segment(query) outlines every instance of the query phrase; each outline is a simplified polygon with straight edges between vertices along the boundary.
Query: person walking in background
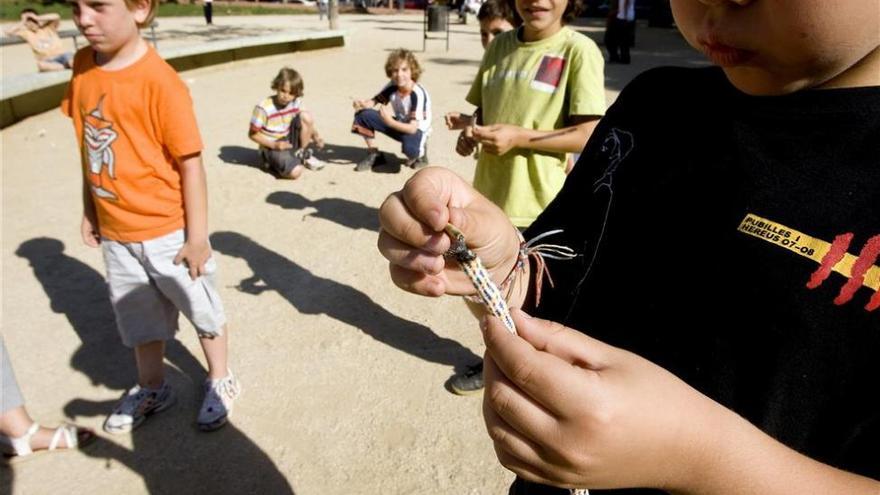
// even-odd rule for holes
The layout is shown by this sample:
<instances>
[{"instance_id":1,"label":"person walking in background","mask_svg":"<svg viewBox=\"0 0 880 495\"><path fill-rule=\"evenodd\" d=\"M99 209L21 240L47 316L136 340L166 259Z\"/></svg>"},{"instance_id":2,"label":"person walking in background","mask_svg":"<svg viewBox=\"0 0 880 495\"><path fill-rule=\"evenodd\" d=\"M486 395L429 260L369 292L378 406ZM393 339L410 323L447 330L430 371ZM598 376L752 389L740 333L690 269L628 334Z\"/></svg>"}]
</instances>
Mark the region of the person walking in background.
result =
<instances>
[{"instance_id":1,"label":"person walking in background","mask_svg":"<svg viewBox=\"0 0 880 495\"><path fill-rule=\"evenodd\" d=\"M203 0L203 11L207 26L208 25L212 25L213 0Z\"/></svg>"},{"instance_id":2,"label":"person walking in background","mask_svg":"<svg viewBox=\"0 0 880 495\"><path fill-rule=\"evenodd\" d=\"M165 379L164 365L165 341L175 337L181 311L197 331L208 366L204 400L197 416L197 426L207 432L225 426L241 387L228 366L228 336L225 313L215 282L216 263L208 239L206 176L201 156L203 146L188 88L178 75L140 35L139 29L151 23L159 0L71 0L74 22L91 43L76 54L72 78L60 109L72 119L81 150L83 173L81 236L86 246L102 248L111 300L123 345L133 349L137 368L137 383L122 397L103 424L104 431L115 434L132 431L150 415L167 409L175 402L173 389Z\"/></svg>"},{"instance_id":3,"label":"person walking in background","mask_svg":"<svg viewBox=\"0 0 880 495\"><path fill-rule=\"evenodd\" d=\"M615 63L630 64L631 60L630 54L630 50L634 45L636 24L635 17L635 0L617 0L617 7L609 13L609 18L606 24L606 33L604 39L609 55L609 63Z\"/></svg>"}]
</instances>

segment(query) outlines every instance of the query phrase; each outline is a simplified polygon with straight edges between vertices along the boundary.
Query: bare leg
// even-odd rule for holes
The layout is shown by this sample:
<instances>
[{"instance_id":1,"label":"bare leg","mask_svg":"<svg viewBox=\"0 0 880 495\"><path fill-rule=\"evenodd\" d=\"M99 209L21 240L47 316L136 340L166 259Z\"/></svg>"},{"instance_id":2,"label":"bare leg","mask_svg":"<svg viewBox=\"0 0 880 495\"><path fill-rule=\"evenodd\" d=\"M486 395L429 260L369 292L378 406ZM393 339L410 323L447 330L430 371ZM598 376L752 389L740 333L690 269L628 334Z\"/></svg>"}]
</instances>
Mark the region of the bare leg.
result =
<instances>
[{"instance_id":1,"label":"bare leg","mask_svg":"<svg viewBox=\"0 0 880 495\"><path fill-rule=\"evenodd\" d=\"M34 422L27 412L24 406L19 406L3 413L0 417L0 433L8 437L17 438L26 434L28 430ZM30 445L32 450L43 450L48 448L56 430L42 427L31 438ZM69 447L67 443L66 438L62 435L57 447L64 448Z\"/></svg>"},{"instance_id":2,"label":"bare leg","mask_svg":"<svg viewBox=\"0 0 880 495\"><path fill-rule=\"evenodd\" d=\"M304 170L304 166L300 165L296 165L289 173L283 176L284 178L294 180L298 179L302 175Z\"/></svg>"},{"instance_id":3,"label":"bare leg","mask_svg":"<svg viewBox=\"0 0 880 495\"><path fill-rule=\"evenodd\" d=\"M135 348L135 355L138 372L138 384L143 387L155 389L159 388L164 381L164 360L165 341L155 341L140 345Z\"/></svg>"},{"instance_id":4,"label":"bare leg","mask_svg":"<svg viewBox=\"0 0 880 495\"><path fill-rule=\"evenodd\" d=\"M65 69L65 66L59 63L51 61L38 61L37 64L39 71L42 72L60 71Z\"/></svg>"},{"instance_id":5,"label":"bare leg","mask_svg":"<svg viewBox=\"0 0 880 495\"><path fill-rule=\"evenodd\" d=\"M310 112L304 111L300 113L300 121L301 125L299 137L299 149L304 149L308 147L312 140L315 134L314 129L314 120Z\"/></svg>"},{"instance_id":6,"label":"bare leg","mask_svg":"<svg viewBox=\"0 0 880 495\"><path fill-rule=\"evenodd\" d=\"M208 365L208 375L210 379L219 379L227 376L228 370L228 329L224 327L222 336L211 338L203 337L199 339L200 343L205 354ZM297 178L302 172L303 166L296 166L291 173L291 175L295 173Z\"/></svg>"}]
</instances>

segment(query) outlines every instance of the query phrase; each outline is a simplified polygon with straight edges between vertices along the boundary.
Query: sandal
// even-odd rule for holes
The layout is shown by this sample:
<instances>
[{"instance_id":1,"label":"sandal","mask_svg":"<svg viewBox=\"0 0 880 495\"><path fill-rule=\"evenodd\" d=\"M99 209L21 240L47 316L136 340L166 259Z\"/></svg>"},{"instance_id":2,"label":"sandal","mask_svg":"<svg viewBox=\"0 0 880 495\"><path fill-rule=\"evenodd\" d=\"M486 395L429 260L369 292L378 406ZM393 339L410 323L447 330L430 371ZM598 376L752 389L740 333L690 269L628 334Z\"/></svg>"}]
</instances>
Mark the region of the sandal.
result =
<instances>
[{"instance_id":1,"label":"sandal","mask_svg":"<svg viewBox=\"0 0 880 495\"><path fill-rule=\"evenodd\" d=\"M18 462L35 454L46 452L76 450L92 442L97 437L91 429L81 428L71 424L63 424L57 427L50 441L48 448L44 449L33 450L31 443L32 438L40 429L40 425L34 421L23 436L13 438L0 434L0 447L3 451L2 459L5 464L12 464ZM60 446L62 437L64 441L64 446Z\"/></svg>"}]
</instances>

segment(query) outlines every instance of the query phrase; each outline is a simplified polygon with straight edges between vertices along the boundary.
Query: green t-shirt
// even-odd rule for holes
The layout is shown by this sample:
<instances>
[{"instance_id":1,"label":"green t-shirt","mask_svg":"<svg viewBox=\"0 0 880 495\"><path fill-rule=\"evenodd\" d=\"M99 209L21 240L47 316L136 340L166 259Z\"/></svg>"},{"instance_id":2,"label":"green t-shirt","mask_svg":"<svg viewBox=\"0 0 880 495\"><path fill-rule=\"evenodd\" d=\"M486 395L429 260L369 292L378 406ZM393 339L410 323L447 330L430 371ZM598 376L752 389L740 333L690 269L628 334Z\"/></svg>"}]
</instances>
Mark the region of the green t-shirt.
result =
<instances>
[{"instance_id":1,"label":"green t-shirt","mask_svg":"<svg viewBox=\"0 0 880 495\"><path fill-rule=\"evenodd\" d=\"M602 116L605 112L604 79L604 59L594 41L564 26L560 31L549 38L534 42L522 42L517 38L517 29L500 34L487 49L478 74L466 98L468 102L481 108L483 125L503 123L538 130L552 130L568 126L567 117L577 115ZM527 227L557 195L565 180L566 154L516 148L501 156L482 152L477 163L474 181L475 188L504 210L517 227Z\"/></svg>"}]
</instances>

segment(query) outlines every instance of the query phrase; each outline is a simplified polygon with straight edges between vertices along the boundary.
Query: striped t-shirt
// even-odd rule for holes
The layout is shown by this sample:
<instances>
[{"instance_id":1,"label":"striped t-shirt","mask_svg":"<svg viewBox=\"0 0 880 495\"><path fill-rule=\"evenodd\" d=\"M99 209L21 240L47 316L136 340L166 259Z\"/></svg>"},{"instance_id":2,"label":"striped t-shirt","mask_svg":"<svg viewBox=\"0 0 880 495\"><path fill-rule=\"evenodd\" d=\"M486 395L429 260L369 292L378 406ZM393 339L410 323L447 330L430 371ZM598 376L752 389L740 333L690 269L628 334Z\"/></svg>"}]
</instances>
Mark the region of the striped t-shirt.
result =
<instances>
[{"instance_id":1,"label":"striped t-shirt","mask_svg":"<svg viewBox=\"0 0 880 495\"><path fill-rule=\"evenodd\" d=\"M302 98L296 98L286 106L280 109L276 108L274 102L274 98L270 96L261 101L254 109L250 122L250 132L254 133L258 132L271 139L276 141L286 139L289 134L291 123L301 109L302 103Z\"/></svg>"},{"instance_id":2,"label":"striped t-shirt","mask_svg":"<svg viewBox=\"0 0 880 495\"><path fill-rule=\"evenodd\" d=\"M394 82L390 82L372 99L378 103L385 104L390 103L394 113L394 119L400 122L408 123L414 120L418 121L418 126L419 130L426 132L431 128L431 104L430 97L424 87L418 83L414 84L411 93L406 96L402 96Z\"/></svg>"}]
</instances>

